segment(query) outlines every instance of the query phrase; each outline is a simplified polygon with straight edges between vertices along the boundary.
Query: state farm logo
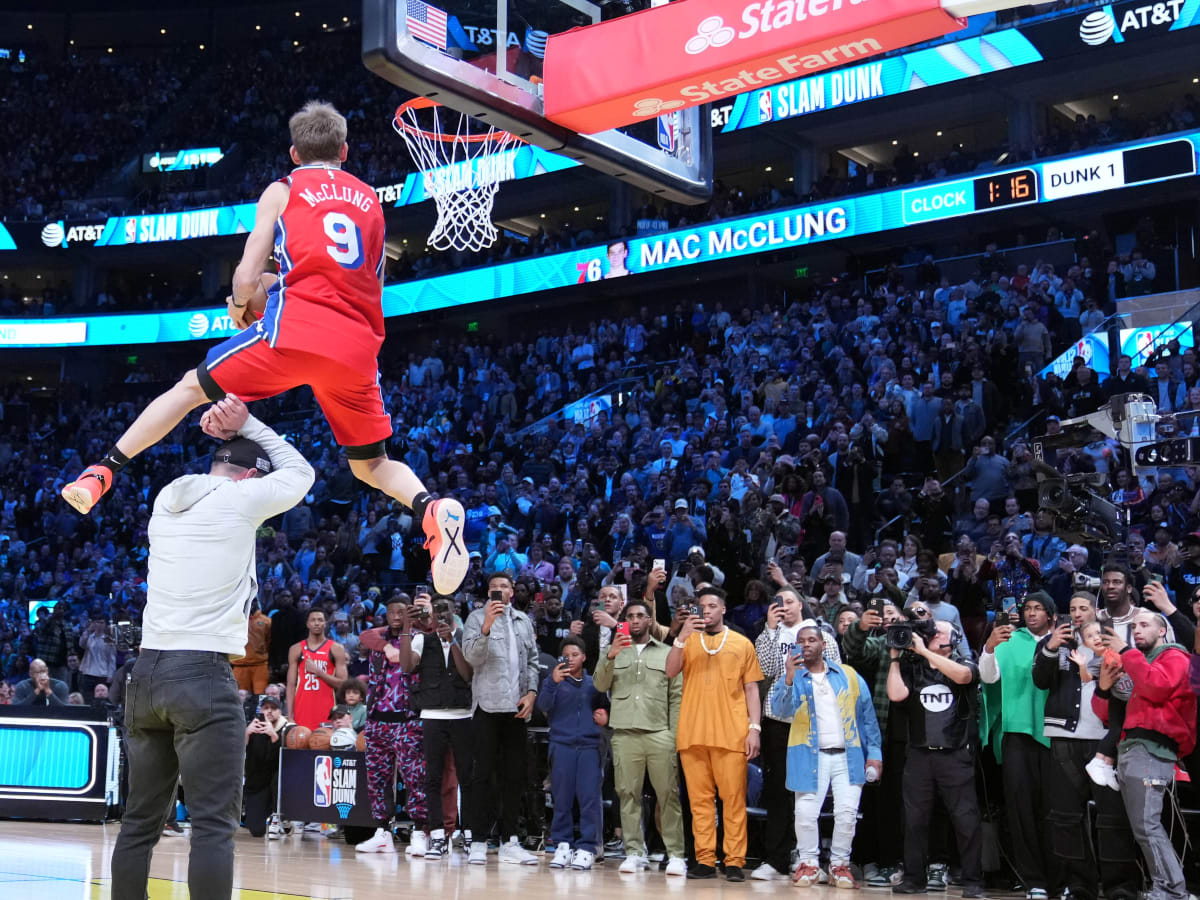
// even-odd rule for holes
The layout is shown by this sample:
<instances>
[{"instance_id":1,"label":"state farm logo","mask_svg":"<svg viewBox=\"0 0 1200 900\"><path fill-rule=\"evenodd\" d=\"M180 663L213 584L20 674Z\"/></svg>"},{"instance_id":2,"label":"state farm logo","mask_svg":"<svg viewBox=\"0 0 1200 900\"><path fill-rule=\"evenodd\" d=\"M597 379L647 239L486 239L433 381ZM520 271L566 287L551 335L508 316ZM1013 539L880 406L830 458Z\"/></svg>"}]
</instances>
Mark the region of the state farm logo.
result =
<instances>
[{"instance_id":1,"label":"state farm logo","mask_svg":"<svg viewBox=\"0 0 1200 900\"><path fill-rule=\"evenodd\" d=\"M736 36L735 30L731 27L726 25L721 17L713 15L702 20L697 29L697 33L687 40L684 49L688 54L695 55L703 52L711 47L721 47L730 43Z\"/></svg>"},{"instance_id":2,"label":"state farm logo","mask_svg":"<svg viewBox=\"0 0 1200 900\"><path fill-rule=\"evenodd\" d=\"M683 106L685 101L677 99L665 101L658 98L643 98L635 102L633 114L639 117L656 116Z\"/></svg>"}]
</instances>

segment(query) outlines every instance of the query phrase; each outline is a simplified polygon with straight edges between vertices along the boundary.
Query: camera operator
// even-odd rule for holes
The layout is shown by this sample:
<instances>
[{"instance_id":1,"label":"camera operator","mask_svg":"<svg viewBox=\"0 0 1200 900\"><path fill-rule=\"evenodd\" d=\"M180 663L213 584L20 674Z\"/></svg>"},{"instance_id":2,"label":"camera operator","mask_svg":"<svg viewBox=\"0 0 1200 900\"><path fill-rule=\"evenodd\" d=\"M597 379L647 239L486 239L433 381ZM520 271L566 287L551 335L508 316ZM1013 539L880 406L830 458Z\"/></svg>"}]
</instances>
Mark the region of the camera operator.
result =
<instances>
[{"instance_id":1,"label":"camera operator","mask_svg":"<svg viewBox=\"0 0 1200 900\"><path fill-rule=\"evenodd\" d=\"M936 798L940 795L955 832L962 868L963 898L983 897L982 832L975 790L975 763L972 742L977 726L974 704L979 675L976 665L957 656L953 648L953 630L948 622L938 621L927 645L920 634L913 633L909 652L892 646L889 650L888 698L895 704L904 704L908 715L908 744L902 784L905 821L904 878L892 893L913 894L926 892L928 833Z\"/></svg>"},{"instance_id":2,"label":"camera operator","mask_svg":"<svg viewBox=\"0 0 1200 900\"><path fill-rule=\"evenodd\" d=\"M1057 865L1051 851L1051 838L1047 830L1048 800L1052 780L1056 777L1044 731L1046 693L1033 683L1032 670L1037 643L1049 633L1056 607L1047 593L1037 590L1026 595L1021 610L1025 627L1016 627L1001 610L978 663L984 690L981 734L984 744L991 742L993 753L1002 770L1008 825L1014 853L1012 862L1026 890L1026 900L1046 900L1057 879Z\"/></svg>"},{"instance_id":3,"label":"camera operator","mask_svg":"<svg viewBox=\"0 0 1200 900\"><path fill-rule=\"evenodd\" d=\"M289 723L281 711L279 701L271 697L262 697L257 713L245 729L246 753L244 786L245 818L246 827L252 836L261 837L268 832L271 840L283 837L282 825L276 820L278 773L282 731Z\"/></svg>"},{"instance_id":4,"label":"camera operator","mask_svg":"<svg viewBox=\"0 0 1200 900\"><path fill-rule=\"evenodd\" d=\"M1075 623L1060 617L1055 628L1040 643L1033 662L1033 683L1038 689L1048 691L1044 715L1044 735L1049 738L1053 772L1050 782L1050 808L1055 854L1063 860L1063 875L1072 897L1081 900L1097 900L1100 883L1108 900L1136 900L1141 880L1133 837L1119 795L1089 779L1085 767L1092 760L1107 729L1091 707L1096 685L1094 680L1083 681L1078 660L1091 660L1092 652L1079 638ZM1073 618L1082 621L1096 605L1093 596L1079 592L1069 601ZM1086 816L1089 799L1095 803L1097 838L1095 855ZM1099 878L1096 854L1099 858Z\"/></svg>"},{"instance_id":5,"label":"camera operator","mask_svg":"<svg viewBox=\"0 0 1200 900\"><path fill-rule=\"evenodd\" d=\"M1076 589L1075 580L1080 575L1090 578L1098 578L1098 573L1088 566L1089 554L1086 548L1078 544L1074 544L1066 548L1053 574L1046 579L1045 589L1052 597L1060 614L1068 613L1070 601Z\"/></svg>"},{"instance_id":6,"label":"camera operator","mask_svg":"<svg viewBox=\"0 0 1200 900\"><path fill-rule=\"evenodd\" d=\"M257 589L255 573L255 533L264 521L287 510L304 496L314 481L314 472L298 451L250 414L242 402L231 395L210 407L201 420L207 434L227 439L214 453L209 474L181 476L164 487L156 499L148 528L150 546L147 599L141 652L125 686L125 716L131 777L127 805L111 863L113 900L145 900L152 848L162 833L165 816L180 774L187 792L192 822L189 874L190 895L218 900L232 895L234 838L240 815L246 722L229 657L242 654L247 640L248 613Z\"/></svg>"}]
</instances>

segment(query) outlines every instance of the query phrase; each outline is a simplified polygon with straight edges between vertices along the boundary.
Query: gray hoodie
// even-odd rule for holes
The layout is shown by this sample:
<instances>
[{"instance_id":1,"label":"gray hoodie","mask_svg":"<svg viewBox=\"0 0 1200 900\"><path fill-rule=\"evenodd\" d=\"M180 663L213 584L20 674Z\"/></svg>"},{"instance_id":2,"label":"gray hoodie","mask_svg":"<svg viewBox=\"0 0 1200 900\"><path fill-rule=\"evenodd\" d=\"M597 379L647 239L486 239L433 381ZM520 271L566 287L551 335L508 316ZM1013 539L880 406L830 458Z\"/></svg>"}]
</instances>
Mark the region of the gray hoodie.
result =
<instances>
[{"instance_id":1,"label":"gray hoodie","mask_svg":"<svg viewBox=\"0 0 1200 900\"><path fill-rule=\"evenodd\" d=\"M148 532L150 543L147 604L144 612L142 648L146 649L215 651L241 657L246 646L250 607L258 589L255 568L256 531L262 522L291 508L306 494L315 479L313 470L300 453L273 431L251 415L239 434L257 442L269 456L274 471L265 476L233 482L229 477L208 474L180 476L162 489L156 498Z\"/></svg>"}]
</instances>

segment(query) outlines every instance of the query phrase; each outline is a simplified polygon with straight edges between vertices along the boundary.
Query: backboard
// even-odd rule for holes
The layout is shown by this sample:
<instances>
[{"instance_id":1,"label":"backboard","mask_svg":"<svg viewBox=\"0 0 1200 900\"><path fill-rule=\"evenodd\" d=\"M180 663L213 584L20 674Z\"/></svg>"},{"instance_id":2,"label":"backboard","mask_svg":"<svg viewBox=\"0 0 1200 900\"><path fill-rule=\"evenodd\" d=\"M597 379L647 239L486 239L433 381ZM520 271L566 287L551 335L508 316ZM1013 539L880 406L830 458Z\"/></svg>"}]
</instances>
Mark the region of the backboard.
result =
<instances>
[{"instance_id":1,"label":"backboard","mask_svg":"<svg viewBox=\"0 0 1200 900\"><path fill-rule=\"evenodd\" d=\"M632 9L627 0L609 0L603 7L587 0L436 0L437 5L419 0L363 0L363 61L370 71L414 95L420 95L506 131L532 145L560 154L672 202L695 204L709 200L712 190L712 138L708 106L674 111L630 127L583 135L548 120L544 117L542 67L546 36L594 23Z\"/></svg>"}]
</instances>

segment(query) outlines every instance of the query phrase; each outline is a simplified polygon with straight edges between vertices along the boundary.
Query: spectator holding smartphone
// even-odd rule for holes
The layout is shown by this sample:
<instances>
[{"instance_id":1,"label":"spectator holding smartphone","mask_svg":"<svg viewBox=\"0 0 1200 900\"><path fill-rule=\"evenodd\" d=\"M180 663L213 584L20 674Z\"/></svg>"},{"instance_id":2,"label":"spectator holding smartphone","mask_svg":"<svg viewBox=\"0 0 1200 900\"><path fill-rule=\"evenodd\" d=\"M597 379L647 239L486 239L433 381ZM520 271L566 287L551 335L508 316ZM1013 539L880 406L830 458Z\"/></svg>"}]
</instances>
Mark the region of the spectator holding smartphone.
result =
<instances>
[{"instance_id":1,"label":"spectator holding smartphone","mask_svg":"<svg viewBox=\"0 0 1200 900\"><path fill-rule=\"evenodd\" d=\"M603 729L608 723L607 698L595 688L592 677L584 671L586 649L581 638L571 636L563 641L558 662L544 685L536 703L549 722L551 789L554 809L550 836L557 849L549 867L588 870L592 868L597 851L602 846L603 820L601 791L604 773L601 757ZM580 840L574 843L574 808L578 804L580 818Z\"/></svg>"},{"instance_id":2,"label":"spectator holding smartphone","mask_svg":"<svg viewBox=\"0 0 1200 900\"><path fill-rule=\"evenodd\" d=\"M594 685L597 690L611 693L610 725L613 729L612 742L615 789L620 802L621 823L626 856L619 871L632 874L649 867L642 827L643 785L648 774L658 800L661 816L661 831L668 858L666 873L669 877L686 875L683 824L679 794L675 736L682 695L682 677L667 678L665 665L670 649L652 634L653 620L649 606L642 600L633 600L625 608L625 622L618 626L611 645L594 672Z\"/></svg>"}]
</instances>

